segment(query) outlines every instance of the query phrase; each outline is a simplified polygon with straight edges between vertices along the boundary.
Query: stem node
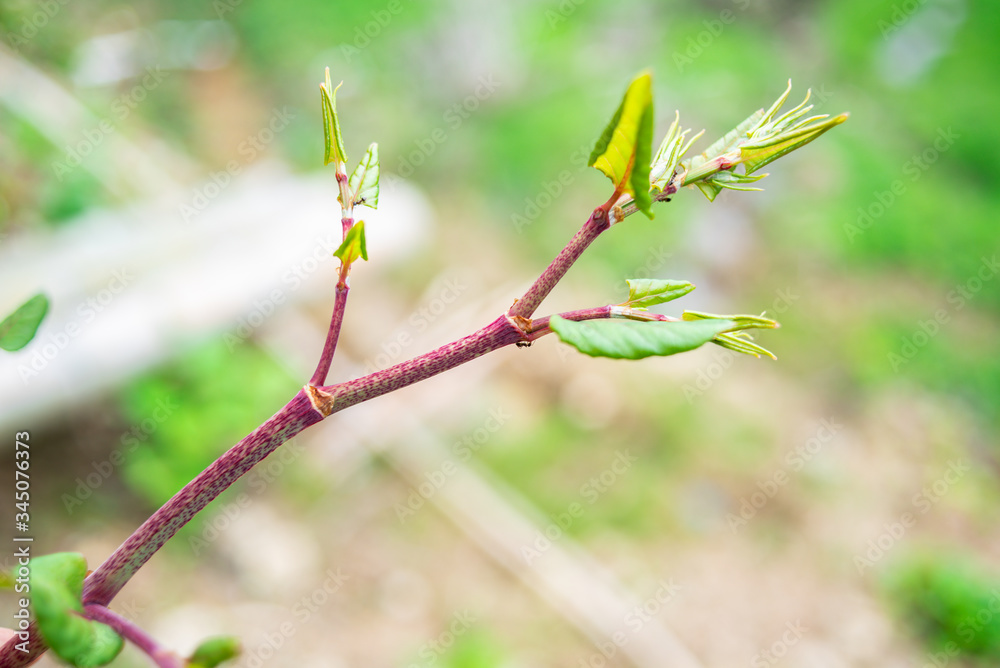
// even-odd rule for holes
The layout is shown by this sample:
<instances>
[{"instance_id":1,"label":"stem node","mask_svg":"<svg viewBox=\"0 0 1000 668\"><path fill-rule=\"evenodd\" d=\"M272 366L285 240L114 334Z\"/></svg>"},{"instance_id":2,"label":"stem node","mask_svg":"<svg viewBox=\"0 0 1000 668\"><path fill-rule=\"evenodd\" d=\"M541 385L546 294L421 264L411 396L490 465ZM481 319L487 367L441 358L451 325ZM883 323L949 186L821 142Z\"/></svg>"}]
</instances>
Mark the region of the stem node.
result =
<instances>
[{"instance_id":1,"label":"stem node","mask_svg":"<svg viewBox=\"0 0 1000 668\"><path fill-rule=\"evenodd\" d=\"M325 391L312 385L305 385L304 391L311 403L313 408L325 418L332 414L335 397L335 395Z\"/></svg>"}]
</instances>

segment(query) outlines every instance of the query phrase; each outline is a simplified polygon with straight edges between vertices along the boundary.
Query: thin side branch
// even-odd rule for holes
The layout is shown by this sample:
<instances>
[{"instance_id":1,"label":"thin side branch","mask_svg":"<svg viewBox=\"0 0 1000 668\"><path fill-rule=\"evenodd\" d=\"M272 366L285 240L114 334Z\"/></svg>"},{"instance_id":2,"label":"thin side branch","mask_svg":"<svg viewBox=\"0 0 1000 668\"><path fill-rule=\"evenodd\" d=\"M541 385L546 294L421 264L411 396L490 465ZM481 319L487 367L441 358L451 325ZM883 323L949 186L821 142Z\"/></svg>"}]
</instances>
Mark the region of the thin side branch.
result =
<instances>
[{"instance_id":1,"label":"thin side branch","mask_svg":"<svg viewBox=\"0 0 1000 668\"><path fill-rule=\"evenodd\" d=\"M309 382L313 386L320 386L325 383L335 353L346 308L347 299L350 287L346 280L342 279L342 284L339 282L336 288L335 301L330 324L324 346L317 368Z\"/></svg>"},{"instance_id":2,"label":"thin side branch","mask_svg":"<svg viewBox=\"0 0 1000 668\"><path fill-rule=\"evenodd\" d=\"M315 371L308 384L318 387L325 383L335 353L346 308L346 304L349 291L349 267L342 263L340 269L331 321L323 348ZM336 177L341 205L342 240L346 240L348 233L354 224L353 211L353 201L355 194L351 192L345 166L338 162L337 166Z\"/></svg>"},{"instance_id":3,"label":"thin side branch","mask_svg":"<svg viewBox=\"0 0 1000 668\"><path fill-rule=\"evenodd\" d=\"M639 310L619 305L606 305L604 306L577 310L556 314L565 319L577 321L617 318L644 321L677 321L679 318ZM540 318L532 319L526 333L528 340L533 341L553 332L548 325L552 316L547 316Z\"/></svg>"},{"instance_id":4,"label":"thin side branch","mask_svg":"<svg viewBox=\"0 0 1000 668\"><path fill-rule=\"evenodd\" d=\"M98 604L86 604L84 608L84 615L89 619L103 623L110 627L121 636L133 644L150 657L159 668L184 668L186 662L164 647L137 625L106 607Z\"/></svg>"}]
</instances>

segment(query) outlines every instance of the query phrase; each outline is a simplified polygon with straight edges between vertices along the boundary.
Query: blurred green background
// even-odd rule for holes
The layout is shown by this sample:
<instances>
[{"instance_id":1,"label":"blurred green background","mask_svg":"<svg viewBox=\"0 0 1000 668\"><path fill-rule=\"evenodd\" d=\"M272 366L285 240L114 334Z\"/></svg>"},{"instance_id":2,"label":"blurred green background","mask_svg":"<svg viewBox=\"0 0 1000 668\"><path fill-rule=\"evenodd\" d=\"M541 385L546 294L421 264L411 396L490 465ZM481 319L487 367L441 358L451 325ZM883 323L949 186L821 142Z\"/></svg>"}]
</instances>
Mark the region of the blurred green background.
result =
<instances>
[{"instance_id":1,"label":"blurred green background","mask_svg":"<svg viewBox=\"0 0 1000 668\"><path fill-rule=\"evenodd\" d=\"M621 301L629 277L689 278L700 287L680 307L717 312L766 312L783 326L758 338L780 359L757 361L714 348L642 364L591 360L543 339L345 413L303 435L224 495L152 561L118 599L124 610L180 650L207 633L236 632L249 650L241 665L365 666L792 665L829 666L994 665L1000 653L1000 448L1000 246L999 12L993 3L958 0L655 3L566 0L559 2L51 2L0 3L0 237L6 313L40 288L53 296L53 314L26 350L5 356L0 421L7 431L33 430L38 549L84 551L93 567L161 502L290 397L310 374L332 304L332 263L311 255L314 234L296 226L306 213L337 227L333 175L323 164L317 84L330 66L350 158L378 141L383 175L398 175L383 195L384 240L371 240L371 262L357 270L333 381L356 376L469 333L505 309L609 193L606 179L584 160L633 75L653 68L658 143L678 108L684 126L707 130L698 151L794 83L794 104L811 87L817 113L851 112L850 121L768 168L763 193L725 192L712 204L692 189L657 207L653 222L634 216L594 245L538 314ZM73 318L89 323L84 300L98 298L113 268L112 251L135 259L138 275L36 377L21 370ZM538 530L555 544L534 562L514 525ZM265 268L277 239L298 245L296 264ZM660 601L642 624L615 612L619 603ZM205 300L222 286L239 300L227 311ZM334 594L324 584L338 567L350 576ZM242 232L241 219L257 215L265 234ZM666 580L681 592L664 602L653 595ZM145 665L130 649L114 665ZM59 256L63 273L37 273ZM612 468L625 451L637 463ZM272 288L284 297L261 309ZM124 456L104 475L112 451Z\"/></svg>"}]
</instances>

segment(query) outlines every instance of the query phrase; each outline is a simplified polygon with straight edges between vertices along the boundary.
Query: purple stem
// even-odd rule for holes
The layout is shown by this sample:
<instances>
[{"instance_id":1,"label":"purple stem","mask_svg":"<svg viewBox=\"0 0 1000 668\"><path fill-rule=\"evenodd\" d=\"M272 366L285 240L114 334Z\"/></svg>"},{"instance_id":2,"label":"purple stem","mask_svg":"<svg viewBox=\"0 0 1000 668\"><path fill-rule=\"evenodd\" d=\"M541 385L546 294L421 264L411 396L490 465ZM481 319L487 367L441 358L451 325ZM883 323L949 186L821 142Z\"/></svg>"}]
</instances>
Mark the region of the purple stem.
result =
<instances>
[{"instance_id":1,"label":"purple stem","mask_svg":"<svg viewBox=\"0 0 1000 668\"><path fill-rule=\"evenodd\" d=\"M149 518L102 564L84 581L83 602L107 605L139 568L170 538L197 513L240 477L280 445L307 427L322 420L323 416L316 411L304 391L299 391L290 402L250 434L230 449L183 488Z\"/></svg>"},{"instance_id":2,"label":"purple stem","mask_svg":"<svg viewBox=\"0 0 1000 668\"><path fill-rule=\"evenodd\" d=\"M103 623L110 627L122 637L135 645L152 659L159 668L183 668L186 662L179 658L167 649L163 647L137 625L104 606L96 604L86 604L84 608L84 615L89 619Z\"/></svg>"},{"instance_id":3,"label":"purple stem","mask_svg":"<svg viewBox=\"0 0 1000 668\"><path fill-rule=\"evenodd\" d=\"M585 320L619 318L644 321L677 321L677 318L661 314L642 311L634 311L624 315L620 314L616 315L613 311L617 305L606 305L599 307L570 311L558 314L561 317L568 320L581 321ZM531 324L526 333L528 340L533 341L552 332L548 325L552 316L546 316L541 318L532 319Z\"/></svg>"},{"instance_id":4,"label":"purple stem","mask_svg":"<svg viewBox=\"0 0 1000 668\"><path fill-rule=\"evenodd\" d=\"M23 641L16 635L0 648L0 668L20 668L31 664L46 651L47 647L41 637L36 622L32 622L28 627L27 651L23 652L16 648L15 644L20 645Z\"/></svg>"},{"instance_id":5,"label":"purple stem","mask_svg":"<svg viewBox=\"0 0 1000 668\"><path fill-rule=\"evenodd\" d=\"M549 332L547 318L532 322L530 316L584 251L609 225L606 206L596 209L569 243L508 313L474 333L410 360L358 379L316 389L313 383L297 393L286 406L224 454L183 488L139 527L121 546L84 581L83 604L106 606L147 560L189 520L236 480L288 439L332 413L431 377L518 341L532 340ZM313 379L324 382L336 346L348 291L345 280L338 284L337 299L324 351ZM29 630L28 653L15 650L16 637L0 648L0 668L14 668L30 665L46 648L33 624ZM562 314L573 319L610 318L611 306Z\"/></svg>"},{"instance_id":6,"label":"purple stem","mask_svg":"<svg viewBox=\"0 0 1000 668\"><path fill-rule=\"evenodd\" d=\"M512 319L505 315L472 334L447 344L425 354L370 375L318 389L327 396L327 403L319 409L327 415L431 377L498 349L525 339L525 333Z\"/></svg>"},{"instance_id":7,"label":"purple stem","mask_svg":"<svg viewBox=\"0 0 1000 668\"><path fill-rule=\"evenodd\" d=\"M528 290L508 311L509 316L514 317L529 318L584 251L602 232L610 227L607 211L606 207L598 207L577 233Z\"/></svg>"},{"instance_id":8,"label":"purple stem","mask_svg":"<svg viewBox=\"0 0 1000 668\"><path fill-rule=\"evenodd\" d=\"M336 289L335 302L330 325L317 368L309 382L310 385L319 386L325 383L337 345L346 307L347 298L350 288L346 281L342 284L338 283Z\"/></svg>"},{"instance_id":9,"label":"purple stem","mask_svg":"<svg viewBox=\"0 0 1000 668\"><path fill-rule=\"evenodd\" d=\"M558 314L559 316L568 320L582 321L585 320L611 318L612 305L578 310ZM552 316L544 316L546 317L532 319L531 324L527 332L528 339L533 341L553 331L549 328L549 322Z\"/></svg>"}]
</instances>

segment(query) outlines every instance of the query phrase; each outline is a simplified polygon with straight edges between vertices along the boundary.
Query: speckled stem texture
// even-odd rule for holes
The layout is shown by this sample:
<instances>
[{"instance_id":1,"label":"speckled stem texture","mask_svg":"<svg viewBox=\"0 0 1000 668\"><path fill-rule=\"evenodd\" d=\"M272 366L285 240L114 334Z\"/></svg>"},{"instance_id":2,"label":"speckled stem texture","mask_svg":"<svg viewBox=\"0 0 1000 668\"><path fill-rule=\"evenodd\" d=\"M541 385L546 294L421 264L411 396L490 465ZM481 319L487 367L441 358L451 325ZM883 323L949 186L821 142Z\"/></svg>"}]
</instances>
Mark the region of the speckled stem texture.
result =
<instances>
[{"instance_id":1,"label":"speckled stem texture","mask_svg":"<svg viewBox=\"0 0 1000 668\"><path fill-rule=\"evenodd\" d=\"M171 537L198 512L234 482L283 443L307 427L322 420L323 416L316 412L305 393L300 391L288 404L209 466L151 516L95 571L84 581L83 602L107 605L139 568Z\"/></svg>"},{"instance_id":2,"label":"speckled stem texture","mask_svg":"<svg viewBox=\"0 0 1000 668\"><path fill-rule=\"evenodd\" d=\"M491 324L470 335L457 340L428 353L361 378L326 387L320 389L332 396L332 404L328 409L330 414L431 377L505 346L524 340L525 334L504 315Z\"/></svg>"},{"instance_id":3,"label":"speckled stem texture","mask_svg":"<svg viewBox=\"0 0 1000 668\"><path fill-rule=\"evenodd\" d=\"M188 521L234 482L288 439L333 413L431 377L505 346L529 339L530 317L563 276L598 235L609 227L607 209L597 208L579 231L523 296L507 313L478 331L416 358L358 379L320 388L323 397L311 396L303 390L273 416L223 455L182 489L138 528L84 583L83 603L106 606L147 560ZM33 623L29 630L28 653L15 649L16 637L0 648L0 668L16 668L32 664L46 649ZM325 378L339 332L347 289L339 291L327 343L313 379L314 384ZM580 312L579 319L607 317L609 312L604 307ZM541 335L536 329L530 339Z\"/></svg>"},{"instance_id":4,"label":"speckled stem texture","mask_svg":"<svg viewBox=\"0 0 1000 668\"><path fill-rule=\"evenodd\" d=\"M589 245L610 225L606 209L602 207L595 210L583 226L523 296L509 309L508 314L512 317L530 318L533 313Z\"/></svg>"},{"instance_id":5,"label":"speckled stem texture","mask_svg":"<svg viewBox=\"0 0 1000 668\"><path fill-rule=\"evenodd\" d=\"M236 480L288 439L323 419L304 391L300 391L289 403L253 432L233 447L195 478L138 528L84 583L83 603L106 606L147 560L189 520ZM337 398L332 413L433 376L523 339L525 334L506 317L502 316L483 329L416 358L368 376L321 389ZM29 640L29 653L15 650L16 637L0 648L0 668L14 668L30 665L47 649L32 623Z\"/></svg>"},{"instance_id":6,"label":"speckled stem texture","mask_svg":"<svg viewBox=\"0 0 1000 668\"><path fill-rule=\"evenodd\" d=\"M346 307L346 303L350 287L345 283L337 286L336 290L335 303L327 336L316 371L310 381L310 385L319 386L325 383L337 345Z\"/></svg>"}]
</instances>

